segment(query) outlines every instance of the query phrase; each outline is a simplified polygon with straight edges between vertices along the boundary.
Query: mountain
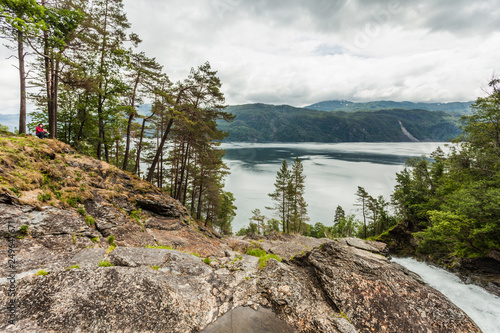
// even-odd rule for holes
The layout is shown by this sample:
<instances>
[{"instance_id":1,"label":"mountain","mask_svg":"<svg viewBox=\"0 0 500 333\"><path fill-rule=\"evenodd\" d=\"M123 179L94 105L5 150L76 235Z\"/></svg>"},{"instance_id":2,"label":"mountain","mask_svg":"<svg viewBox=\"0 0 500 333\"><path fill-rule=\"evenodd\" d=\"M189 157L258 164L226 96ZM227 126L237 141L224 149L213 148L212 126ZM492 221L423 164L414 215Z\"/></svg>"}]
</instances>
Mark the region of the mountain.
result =
<instances>
[{"instance_id":1,"label":"mountain","mask_svg":"<svg viewBox=\"0 0 500 333\"><path fill-rule=\"evenodd\" d=\"M439 103L417 103L405 101L406 102L382 101L375 101L363 103L357 103L345 100L331 100L329 101L323 101L304 107L308 109L326 111L344 111L348 112L359 111L370 111L390 109L417 109L431 111L443 111L462 115L465 114L469 114L471 110L470 105L475 102L461 102Z\"/></svg>"},{"instance_id":2,"label":"mountain","mask_svg":"<svg viewBox=\"0 0 500 333\"><path fill-rule=\"evenodd\" d=\"M283 105L278 106L262 104L248 104L244 105L230 106L226 109L237 117L232 123L220 122L219 128L230 133L226 141L261 142L393 142L418 141L446 141L456 137L460 132L458 125L458 116L438 111L394 109L366 112L320 111Z\"/></svg>"}]
</instances>

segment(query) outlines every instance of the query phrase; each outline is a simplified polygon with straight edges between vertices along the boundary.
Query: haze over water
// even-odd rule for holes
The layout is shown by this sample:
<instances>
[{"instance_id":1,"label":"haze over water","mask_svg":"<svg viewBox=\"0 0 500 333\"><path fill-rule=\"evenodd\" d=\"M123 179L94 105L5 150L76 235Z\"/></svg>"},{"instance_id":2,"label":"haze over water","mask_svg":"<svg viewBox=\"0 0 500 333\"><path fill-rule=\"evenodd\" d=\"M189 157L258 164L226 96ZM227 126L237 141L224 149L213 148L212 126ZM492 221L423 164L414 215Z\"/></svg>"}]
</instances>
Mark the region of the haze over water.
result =
<instances>
[{"instance_id":1,"label":"haze over water","mask_svg":"<svg viewBox=\"0 0 500 333\"><path fill-rule=\"evenodd\" d=\"M226 150L224 161L229 166L231 174L226 178L226 190L232 192L236 197L237 215L232 224L234 233L248 225L252 209L259 208L266 217L275 217L274 212L264 208L274 205L267 194L273 191L276 174L285 158L290 167L297 156L303 162L305 178L305 198L308 205L309 224L320 222L326 225L332 225L334 213L337 205L341 205L348 214L357 212L355 193L358 186L363 186L372 197L383 195L388 202L396 181L396 173L401 171L407 158L411 157L428 156L439 146L444 150L447 143L426 142L422 143L409 143L225 143L220 147Z\"/></svg>"}]
</instances>

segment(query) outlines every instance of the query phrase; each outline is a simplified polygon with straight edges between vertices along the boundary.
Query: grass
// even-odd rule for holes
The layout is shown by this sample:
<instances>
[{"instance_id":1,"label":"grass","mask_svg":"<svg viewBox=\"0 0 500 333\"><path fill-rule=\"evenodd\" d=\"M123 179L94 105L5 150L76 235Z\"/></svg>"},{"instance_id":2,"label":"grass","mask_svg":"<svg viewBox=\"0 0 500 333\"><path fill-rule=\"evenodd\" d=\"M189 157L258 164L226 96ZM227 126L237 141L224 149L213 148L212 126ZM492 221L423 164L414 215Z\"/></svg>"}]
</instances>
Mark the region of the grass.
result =
<instances>
[{"instance_id":1,"label":"grass","mask_svg":"<svg viewBox=\"0 0 500 333\"><path fill-rule=\"evenodd\" d=\"M114 243L115 237L112 235L110 235L107 239L110 246L112 247L116 247L115 241Z\"/></svg>"},{"instance_id":2,"label":"grass","mask_svg":"<svg viewBox=\"0 0 500 333\"><path fill-rule=\"evenodd\" d=\"M50 193L44 193L37 196L37 197L39 201L44 202L49 201L52 197Z\"/></svg>"},{"instance_id":3,"label":"grass","mask_svg":"<svg viewBox=\"0 0 500 333\"><path fill-rule=\"evenodd\" d=\"M112 263L107 260L103 260L105 259L101 260L100 260L98 264L99 267L108 267L115 266Z\"/></svg>"},{"instance_id":4,"label":"grass","mask_svg":"<svg viewBox=\"0 0 500 333\"><path fill-rule=\"evenodd\" d=\"M152 246L150 245L146 245L145 248L158 249L164 249L173 250L173 247L169 246L159 245Z\"/></svg>"},{"instance_id":5,"label":"grass","mask_svg":"<svg viewBox=\"0 0 500 333\"><path fill-rule=\"evenodd\" d=\"M80 215L85 216L86 214L86 212L84 208L82 207L78 207L77 211Z\"/></svg>"},{"instance_id":6,"label":"grass","mask_svg":"<svg viewBox=\"0 0 500 333\"><path fill-rule=\"evenodd\" d=\"M280 262L283 260L278 256L273 254L266 254L266 255L259 257L259 267L260 269L265 268L268 260L271 259L275 259Z\"/></svg>"},{"instance_id":7,"label":"grass","mask_svg":"<svg viewBox=\"0 0 500 333\"><path fill-rule=\"evenodd\" d=\"M203 261L203 262L209 265L211 265L209 264L213 261L208 257L205 258L201 260Z\"/></svg>"},{"instance_id":8,"label":"grass","mask_svg":"<svg viewBox=\"0 0 500 333\"><path fill-rule=\"evenodd\" d=\"M95 220L92 216L88 215L85 215L85 221L87 225L91 226L95 224Z\"/></svg>"},{"instance_id":9,"label":"grass","mask_svg":"<svg viewBox=\"0 0 500 333\"><path fill-rule=\"evenodd\" d=\"M76 265L65 268L67 269L70 270L68 269L73 269L80 268L80 267L77 263Z\"/></svg>"},{"instance_id":10,"label":"grass","mask_svg":"<svg viewBox=\"0 0 500 333\"><path fill-rule=\"evenodd\" d=\"M110 246L106 251L106 255L108 255L117 247L115 246Z\"/></svg>"},{"instance_id":11,"label":"grass","mask_svg":"<svg viewBox=\"0 0 500 333\"><path fill-rule=\"evenodd\" d=\"M267 254L268 253L264 250L259 248L247 248L246 254L251 255L257 257L261 257Z\"/></svg>"},{"instance_id":12,"label":"grass","mask_svg":"<svg viewBox=\"0 0 500 333\"><path fill-rule=\"evenodd\" d=\"M151 268L155 270L159 270L160 267L158 266L150 266Z\"/></svg>"},{"instance_id":13,"label":"grass","mask_svg":"<svg viewBox=\"0 0 500 333\"><path fill-rule=\"evenodd\" d=\"M23 235L27 235L28 234L29 226L27 225L22 225L19 230L19 233Z\"/></svg>"},{"instance_id":14,"label":"grass","mask_svg":"<svg viewBox=\"0 0 500 333\"><path fill-rule=\"evenodd\" d=\"M50 273L44 270L41 270L37 272L37 275L42 276L47 275Z\"/></svg>"}]
</instances>

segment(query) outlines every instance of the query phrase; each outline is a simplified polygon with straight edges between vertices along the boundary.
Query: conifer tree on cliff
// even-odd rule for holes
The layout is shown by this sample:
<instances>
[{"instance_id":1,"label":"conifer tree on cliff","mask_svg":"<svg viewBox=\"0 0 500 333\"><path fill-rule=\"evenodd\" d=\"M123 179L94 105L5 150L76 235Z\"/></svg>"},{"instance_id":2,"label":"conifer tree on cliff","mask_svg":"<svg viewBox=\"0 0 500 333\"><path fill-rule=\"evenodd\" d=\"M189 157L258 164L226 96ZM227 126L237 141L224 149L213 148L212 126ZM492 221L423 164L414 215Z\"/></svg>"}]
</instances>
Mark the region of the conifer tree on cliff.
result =
<instances>
[{"instance_id":1,"label":"conifer tree on cliff","mask_svg":"<svg viewBox=\"0 0 500 333\"><path fill-rule=\"evenodd\" d=\"M308 219L307 214L307 204L304 197L305 187L305 176L303 173L303 166L299 158L297 156L291 168L291 186L289 188L291 200L291 210L294 231L300 233L303 225Z\"/></svg>"},{"instance_id":2,"label":"conifer tree on cliff","mask_svg":"<svg viewBox=\"0 0 500 333\"><path fill-rule=\"evenodd\" d=\"M278 170L275 182L274 184L275 188L274 192L268 194L274 202L275 204L273 209L280 214L282 220L282 224L283 232L289 232L289 219L288 190L288 186L291 180L291 175L285 158L279 171Z\"/></svg>"}]
</instances>

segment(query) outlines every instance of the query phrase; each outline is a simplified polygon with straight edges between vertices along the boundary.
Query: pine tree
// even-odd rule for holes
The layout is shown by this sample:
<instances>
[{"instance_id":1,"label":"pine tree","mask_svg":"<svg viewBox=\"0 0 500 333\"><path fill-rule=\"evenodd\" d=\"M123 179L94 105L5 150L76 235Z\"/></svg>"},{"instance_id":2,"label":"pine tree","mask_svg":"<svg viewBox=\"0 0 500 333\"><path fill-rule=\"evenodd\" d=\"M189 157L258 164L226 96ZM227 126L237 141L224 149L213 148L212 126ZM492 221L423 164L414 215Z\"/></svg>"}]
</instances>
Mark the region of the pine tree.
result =
<instances>
[{"instance_id":1,"label":"pine tree","mask_svg":"<svg viewBox=\"0 0 500 333\"><path fill-rule=\"evenodd\" d=\"M268 194L275 203L274 210L281 216L282 220L282 227L283 232L289 233L288 217L289 215L289 201L288 197L289 193L289 184L291 180L291 175L285 158L279 171L278 170L275 182L274 184L275 188L274 192Z\"/></svg>"},{"instance_id":2,"label":"pine tree","mask_svg":"<svg viewBox=\"0 0 500 333\"><path fill-rule=\"evenodd\" d=\"M292 209L291 213L292 217L294 231L300 233L303 225L309 218L307 216L307 204L304 197L305 187L305 176L303 173L303 166L299 158L297 156L291 168L291 186L289 186L289 190L291 195L291 205Z\"/></svg>"}]
</instances>

